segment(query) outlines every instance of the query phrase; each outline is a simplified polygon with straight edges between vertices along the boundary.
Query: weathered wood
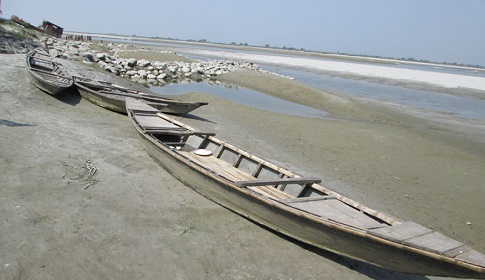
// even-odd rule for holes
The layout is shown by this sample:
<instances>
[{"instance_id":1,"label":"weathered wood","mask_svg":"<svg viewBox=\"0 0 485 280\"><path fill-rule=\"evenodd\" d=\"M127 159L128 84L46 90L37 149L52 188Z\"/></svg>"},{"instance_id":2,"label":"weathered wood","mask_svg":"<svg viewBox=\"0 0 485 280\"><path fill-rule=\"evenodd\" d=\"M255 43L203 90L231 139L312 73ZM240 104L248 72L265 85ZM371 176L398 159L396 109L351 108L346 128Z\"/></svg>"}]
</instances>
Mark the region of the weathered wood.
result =
<instances>
[{"instance_id":1,"label":"weathered wood","mask_svg":"<svg viewBox=\"0 0 485 280\"><path fill-rule=\"evenodd\" d=\"M385 224L368 216L360 211L336 199L328 199L326 200L303 201L291 203L291 206L321 217L328 220L361 229L379 228L387 224Z\"/></svg>"},{"instance_id":2,"label":"weathered wood","mask_svg":"<svg viewBox=\"0 0 485 280\"><path fill-rule=\"evenodd\" d=\"M410 239L404 240L403 244L409 245L416 248L423 249L440 254L442 254L447 251L460 247L463 245L462 243L450 238L445 236L439 232L433 231L433 232L418 236Z\"/></svg>"},{"instance_id":3,"label":"weathered wood","mask_svg":"<svg viewBox=\"0 0 485 280\"><path fill-rule=\"evenodd\" d=\"M126 99L130 98L143 101L140 103L135 103L128 101L132 109L137 112L161 112L173 114L185 114L207 104L206 102L187 102L179 100L166 98L166 97L152 95L141 92L135 91L120 87L111 87L103 86L104 82L80 78L76 78L75 84L78 88L82 97L95 104L102 107L125 114L126 112ZM148 102L151 106L144 104Z\"/></svg>"},{"instance_id":4,"label":"weathered wood","mask_svg":"<svg viewBox=\"0 0 485 280\"><path fill-rule=\"evenodd\" d=\"M481 253L474 250L470 250L468 251L463 253L457 256L456 255L456 259L468 263L479 265L483 267L483 265L485 262L485 255L481 254Z\"/></svg>"},{"instance_id":5,"label":"weathered wood","mask_svg":"<svg viewBox=\"0 0 485 280\"><path fill-rule=\"evenodd\" d=\"M266 197L271 198L278 200L281 200L290 199L293 197L288 194L273 187L269 186L251 186L247 188Z\"/></svg>"},{"instance_id":6,"label":"weathered wood","mask_svg":"<svg viewBox=\"0 0 485 280\"><path fill-rule=\"evenodd\" d=\"M170 130L166 129L168 130L147 130L148 132L153 133L161 133L171 135L186 136L197 135L214 136L215 134L216 133L208 132L197 131L179 130Z\"/></svg>"},{"instance_id":7,"label":"weathered wood","mask_svg":"<svg viewBox=\"0 0 485 280\"><path fill-rule=\"evenodd\" d=\"M447 251L442 254L449 257L455 257L459 255L469 251L473 249L472 248L466 245L463 245L458 247Z\"/></svg>"},{"instance_id":8,"label":"weathered wood","mask_svg":"<svg viewBox=\"0 0 485 280\"><path fill-rule=\"evenodd\" d=\"M156 117L150 116L136 116L135 118L138 123L142 126L147 128L160 129L158 128L163 129L172 128L176 129L179 127L167 121L155 116Z\"/></svg>"},{"instance_id":9,"label":"weathered wood","mask_svg":"<svg viewBox=\"0 0 485 280\"><path fill-rule=\"evenodd\" d=\"M136 113L127 106L132 122L148 152L164 168L187 185L214 201L256 222L282 233L319 247L380 266L405 273L457 277L485 279L485 255L471 249L457 241L448 238L430 229L411 222L404 222L391 216L358 203L319 184L322 180L311 178L302 178L297 174L280 166L271 163L255 155L212 136L203 137L197 136L189 137L187 144L180 147L169 149L144 131L149 127L142 127L133 117ZM185 131L197 131L192 128L158 112L157 115ZM306 189L304 193L312 197L298 198L295 192L303 183ZM203 148L211 151L213 155L201 156L192 152L198 148ZM276 186L288 185L288 193ZM250 166L240 161L247 159L251 161Z\"/></svg>"},{"instance_id":10,"label":"weathered wood","mask_svg":"<svg viewBox=\"0 0 485 280\"><path fill-rule=\"evenodd\" d=\"M299 197L291 199L287 199L281 201L289 204L293 203L302 202L314 201L323 200L336 199L336 197L334 196L318 196L314 197Z\"/></svg>"},{"instance_id":11,"label":"weathered wood","mask_svg":"<svg viewBox=\"0 0 485 280\"><path fill-rule=\"evenodd\" d=\"M239 187L256 186L275 185L286 184L307 184L320 183L322 179L314 178L301 178L297 177L299 178L284 178L278 179L262 180L242 181L238 181L234 182L235 185Z\"/></svg>"},{"instance_id":12,"label":"weathered wood","mask_svg":"<svg viewBox=\"0 0 485 280\"><path fill-rule=\"evenodd\" d=\"M37 49L30 51L26 56L26 65L31 79L35 86L51 95L56 95L73 86L73 80L72 76L69 72L63 65L53 61L53 58L42 49ZM45 57L45 59L40 57L40 56Z\"/></svg>"},{"instance_id":13,"label":"weathered wood","mask_svg":"<svg viewBox=\"0 0 485 280\"><path fill-rule=\"evenodd\" d=\"M430 233L434 230L432 230L416 223L412 222L406 222L389 227L378 229L368 231L370 234L390 240L395 242L402 243L404 240L426 234Z\"/></svg>"},{"instance_id":14,"label":"weathered wood","mask_svg":"<svg viewBox=\"0 0 485 280\"><path fill-rule=\"evenodd\" d=\"M166 145L171 146L178 146L185 145L185 142L162 142Z\"/></svg>"},{"instance_id":15,"label":"weathered wood","mask_svg":"<svg viewBox=\"0 0 485 280\"><path fill-rule=\"evenodd\" d=\"M134 99L128 98L126 98L125 101L129 107L133 109L131 110L150 112L159 112L159 110L142 102L133 102ZM139 117L138 115L137 117Z\"/></svg>"}]
</instances>

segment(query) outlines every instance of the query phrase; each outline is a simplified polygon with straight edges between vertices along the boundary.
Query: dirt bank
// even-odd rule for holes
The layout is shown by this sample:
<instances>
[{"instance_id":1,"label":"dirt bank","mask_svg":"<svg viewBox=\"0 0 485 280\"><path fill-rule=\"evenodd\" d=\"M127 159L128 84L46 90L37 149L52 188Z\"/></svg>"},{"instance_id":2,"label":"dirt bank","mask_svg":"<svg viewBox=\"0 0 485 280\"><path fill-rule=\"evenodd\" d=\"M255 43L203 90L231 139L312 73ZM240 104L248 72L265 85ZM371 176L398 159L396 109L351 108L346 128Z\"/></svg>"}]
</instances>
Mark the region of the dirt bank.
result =
<instances>
[{"instance_id":1,"label":"dirt bank","mask_svg":"<svg viewBox=\"0 0 485 280\"><path fill-rule=\"evenodd\" d=\"M301 279L417 279L424 278L399 274L350 260L291 241L250 222L200 196L174 179L154 162L143 149L127 117L100 108L81 99L74 90L56 99L40 91L29 82L22 55L0 55L0 144L0 275L6 279ZM341 109L334 111L334 119L320 120L285 116L242 106L205 94L191 93L177 97L188 100L205 100L211 102L181 120L191 125L216 132L220 137L305 174L324 177L328 184L343 194L406 220L413 220L438 230L481 251L485 251L482 235L485 227L481 214L485 209L481 200L484 196L485 159L465 149L426 137L414 127L400 126L398 121L383 111L368 111L340 97L325 96L321 105L331 103ZM259 80L241 73L241 79ZM379 115L387 116L388 122L377 119ZM356 110L368 113L359 115Z\"/></svg>"}]
</instances>

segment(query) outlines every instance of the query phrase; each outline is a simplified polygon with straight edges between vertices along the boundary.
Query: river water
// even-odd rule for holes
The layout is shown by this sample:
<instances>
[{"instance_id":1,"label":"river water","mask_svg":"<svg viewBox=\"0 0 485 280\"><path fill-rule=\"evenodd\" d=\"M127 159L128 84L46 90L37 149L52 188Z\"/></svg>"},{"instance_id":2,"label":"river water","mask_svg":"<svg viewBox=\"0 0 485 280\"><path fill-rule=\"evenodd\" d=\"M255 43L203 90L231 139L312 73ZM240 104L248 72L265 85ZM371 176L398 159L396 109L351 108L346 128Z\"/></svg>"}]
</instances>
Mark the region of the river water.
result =
<instances>
[{"instance_id":1,"label":"river water","mask_svg":"<svg viewBox=\"0 0 485 280\"><path fill-rule=\"evenodd\" d=\"M320 71L314 71L310 68L292 67L291 65L274 63L268 64L256 62L262 69L286 76L293 77L299 82L324 91L346 96L385 102L403 106L412 107L432 112L443 113L465 119L485 120L485 100L448 94L448 93L412 89L399 86L386 85L360 79L354 79L325 74ZM191 91L206 92L239 103L261 109L282 113L314 117L325 117L325 112L289 102L247 89L236 87L230 87L214 86L203 83L170 84L163 87L151 87L152 91L162 94L179 94ZM203 60L227 59L227 52L235 54L242 53L276 57L309 59L308 55L304 56L271 53L259 51L243 51L209 46L172 44L152 42L118 40L124 43L137 43L174 48L177 53L194 59ZM456 67L442 67L431 64L416 64L412 63L388 64L376 63L368 61L352 61L352 63L383 66L392 68L416 70L465 76L477 77L485 79L485 70ZM210 50L209 55L198 55L197 49ZM321 60L332 60L327 58L315 58L310 59Z\"/></svg>"}]
</instances>

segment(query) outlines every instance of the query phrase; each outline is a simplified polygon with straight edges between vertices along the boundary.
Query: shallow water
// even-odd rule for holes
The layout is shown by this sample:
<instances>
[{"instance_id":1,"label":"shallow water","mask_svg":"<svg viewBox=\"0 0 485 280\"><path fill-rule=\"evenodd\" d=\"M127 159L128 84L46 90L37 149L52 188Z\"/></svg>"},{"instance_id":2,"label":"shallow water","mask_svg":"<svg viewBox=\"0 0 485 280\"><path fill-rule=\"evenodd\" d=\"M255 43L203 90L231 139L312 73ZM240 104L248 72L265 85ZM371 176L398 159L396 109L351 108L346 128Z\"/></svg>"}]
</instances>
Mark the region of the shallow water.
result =
<instances>
[{"instance_id":1,"label":"shallow water","mask_svg":"<svg viewBox=\"0 0 485 280\"><path fill-rule=\"evenodd\" d=\"M485 100L452 95L444 93L434 92L422 90L415 90L402 87L373 83L362 80L357 80L334 77L327 75L314 73L302 70L296 70L265 65L261 67L269 71L284 75L291 76L300 82L325 91L348 96L354 96L362 98L376 100L438 112L456 115L463 118L474 119L485 119Z\"/></svg>"},{"instance_id":2,"label":"shallow water","mask_svg":"<svg viewBox=\"0 0 485 280\"><path fill-rule=\"evenodd\" d=\"M342 95L380 101L437 112L454 115L460 118L485 120L485 100L476 99L452 95L444 93L410 89L402 87L374 83L363 80L357 80L330 76L308 70L291 68L287 66L260 65L262 69L286 76L294 77L297 81L321 90ZM172 85L164 89L160 89L160 93L168 94L172 91L202 91L220 96L245 105L282 113L288 113L288 108L295 106L291 114L302 115L302 110L308 110L310 115L321 116L321 112L314 112L312 108L298 108L297 104L289 105L287 101L275 101L273 97L268 97L264 94L255 92L234 94L234 90L220 89L216 86L208 88L206 84ZM142 44L176 47L179 53L194 59L203 60L224 59L223 55L217 58L217 51L230 52L236 50L207 46L198 46L152 42L135 41ZM377 63L381 66L429 71L443 73L449 73L470 76L485 77L485 71L448 67L439 67L435 65L421 64L392 64L388 65ZM303 56L290 55L252 51L245 51L237 50L237 52L254 53L264 55L302 58ZM211 57L194 55L191 49L207 49L213 51ZM352 61L352 63L375 64L371 62ZM126 43L133 43L134 41L124 40L117 40ZM311 58L318 60L333 60L326 58ZM278 107L285 108L279 111Z\"/></svg>"},{"instance_id":3,"label":"shallow water","mask_svg":"<svg viewBox=\"0 0 485 280\"><path fill-rule=\"evenodd\" d=\"M201 92L214 95L237 103L256 108L273 112L290 115L315 118L325 118L329 114L324 111L309 107L294 103L281 99L256 91L241 87L231 86L211 85L204 82L194 83L196 82L185 82L187 83L169 84L162 86L151 86L150 90L156 93L166 95L173 95L182 94L190 92Z\"/></svg>"}]
</instances>

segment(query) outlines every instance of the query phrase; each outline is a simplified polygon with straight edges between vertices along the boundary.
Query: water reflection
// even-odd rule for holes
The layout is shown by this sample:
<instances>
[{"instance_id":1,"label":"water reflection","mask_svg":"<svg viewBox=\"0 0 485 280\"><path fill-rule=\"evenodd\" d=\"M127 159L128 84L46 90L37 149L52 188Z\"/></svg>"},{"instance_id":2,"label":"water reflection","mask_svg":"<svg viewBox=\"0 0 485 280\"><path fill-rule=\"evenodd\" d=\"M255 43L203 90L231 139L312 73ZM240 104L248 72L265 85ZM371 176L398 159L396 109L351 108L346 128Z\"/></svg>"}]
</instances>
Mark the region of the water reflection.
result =
<instances>
[{"instance_id":1,"label":"water reflection","mask_svg":"<svg viewBox=\"0 0 485 280\"><path fill-rule=\"evenodd\" d=\"M190 82L186 81L177 83L169 84L163 86L151 85L150 90L156 93L166 95L173 95L182 94L190 92L201 92L214 95L240 104L260 109L283 114L306 117L317 118L326 118L328 114L324 111L291 102L281 99L259 92L245 88L223 83L218 81L197 82Z\"/></svg>"}]
</instances>

